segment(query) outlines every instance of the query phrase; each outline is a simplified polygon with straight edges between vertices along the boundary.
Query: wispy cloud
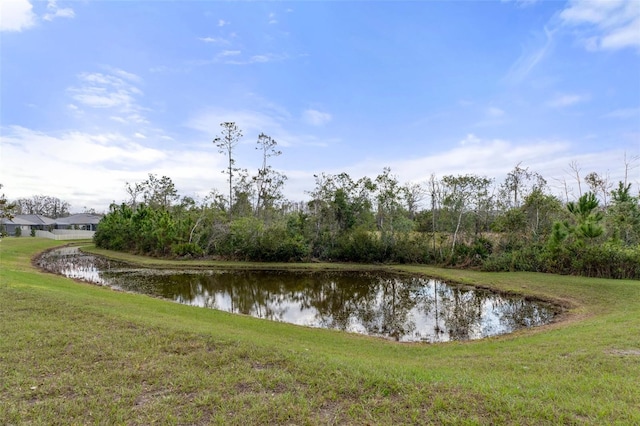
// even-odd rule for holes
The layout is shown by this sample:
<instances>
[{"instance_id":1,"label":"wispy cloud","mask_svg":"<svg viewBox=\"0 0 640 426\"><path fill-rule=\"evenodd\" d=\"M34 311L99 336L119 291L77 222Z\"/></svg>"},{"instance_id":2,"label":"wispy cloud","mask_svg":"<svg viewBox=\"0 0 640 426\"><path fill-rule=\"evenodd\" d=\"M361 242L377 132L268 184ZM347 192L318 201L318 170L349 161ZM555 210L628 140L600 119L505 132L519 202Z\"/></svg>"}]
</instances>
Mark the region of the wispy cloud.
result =
<instances>
[{"instance_id":1,"label":"wispy cloud","mask_svg":"<svg viewBox=\"0 0 640 426\"><path fill-rule=\"evenodd\" d=\"M209 108L196 113L187 121L186 126L208 135L218 134L220 130L220 123L225 121L236 122L243 131L246 140L254 141L260 133L265 133L274 138L281 147L304 146L325 147L338 142L337 138L323 136L307 131L301 132L292 128L292 124L295 120L289 112L280 106L264 100L258 97L251 97L253 108ZM331 119L331 115L325 112L315 111L320 114L311 113L310 117L316 120L314 125L318 126Z\"/></svg>"},{"instance_id":2,"label":"wispy cloud","mask_svg":"<svg viewBox=\"0 0 640 426\"><path fill-rule=\"evenodd\" d=\"M603 117L608 118L626 119L630 118L634 118L640 121L640 108L625 108L621 109L614 110L604 115Z\"/></svg>"},{"instance_id":3,"label":"wispy cloud","mask_svg":"<svg viewBox=\"0 0 640 426\"><path fill-rule=\"evenodd\" d=\"M548 55L553 45L553 31L546 27L544 27L544 36L539 36L538 39L529 46L523 49L523 52L519 58L512 64L505 77L505 82L512 84L518 84L525 80L538 64Z\"/></svg>"},{"instance_id":4,"label":"wispy cloud","mask_svg":"<svg viewBox=\"0 0 640 426\"><path fill-rule=\"evenodd\" d=\"M213 135L219 133L220 128L219 124L223 122L236 122L246 136L252 135L256 136L263 132L277 139L279 143L287 144L287 140L280 140L280 135L284 134L284 123L289 120L289 116L273 109L256 110L248 109L232 109L210 108L196 114L186 123L187 127L197 130L209 135Z\"/></svg>"},{"instance_id":5,"label":"wispy cloud","mask_svg":"<svg viewBox=\"0 0 640 426\"><path fill-rule=\"evenodd\" d=\"M481 141L478 137L473 134L468 134L465 138L460 141L460 145L464 146L467 145L472 145L479 144Z\"/></svg>"},{"instance_id":6,"label":"wispy cloud","mask_svg":"<svg viewBox=\"0 0 640 426\"><path fill-rule=\"evenodd\" d=\"M58 7L56 0L49 0L47 7L48 12L42 18L47 21L51 21L57 18L75 18L75 12L70 8L62 8Z\"/></svg>"},{"instance_id":7,"label":"wispy cloud","mask_svg":"<svg viewBox=\"0 0 640 426\"><path fill-rule=\"evenodd\" d=\"M222 19L219 19L218 21L218 25L219 27L223 27L230 24L229 23L229 22Z\"/></svg>"},{"instance_id":8,"label":"wispy cloud","mask_svg":"<svg viewBox=\"0 0 640 426\"><path fill-rule=\"evenodd\" d=\"M276 18L276 14L272 12L273 13L269 13L268 18L268 23L271 24L277 24L278 22L278 20Z\"/></svg>"},{"instance_id":9,"label":"wispy cloud","mask_svg":"<svg viewBox=\"0 0 640 426\"><path fill-rule=\"evenodd\" d=\"M490 106L481 111L482 117L476 122L474 124L475 127L486 127L502 125L506 122L506 113L504 109L494 106Z\"/></svg>"},{"instance_id":10,"label":"wispy cloud","mask_svg":"<svg viewBox=\"0 0 640 426\"><path fill-rule=\"evenodd\" d=\"M504 3L508 3L513 1L515 3L520 7L524 7L523 8L531 6L537 3L538 3L539 0L500 0Z\"/></svg>"},{"instance_id":11,"label":"wispy cloud","mask_svg":"<svg viewBox=\"0 0 640 426\"><path fill-rule=\"evenodd\" d=\"M218 38L210 37L200 37L197 39L206 43L224 44L228 44L230 43L228 39L217 37Z\"/></svg>"},{"instance_id":12,"label":"wispy cloud","mask_svg":"<svg viewBox=\"0 0 640 426\"><path fill-rule=\"evenodd\" d=\"M217 63L232 65L241 65L262 64L271 62L280 61L288 59L288 55L283 54L268 53L243 56L241 50L223 50L217 54L213 59L192 61L192 64L202 66Z\"/></svg>"},{"instance_id":13,"label":"wispy cloud","mask_svg":"<svg viewBox=\"0 0 640 426\"><path fill-rule=\"evenodd\" d=\"M15 32L19 32L32 27L37 23L37 17L33 11L33 5L27 0L12 0L10 1L0 1L0 31Z\"/></svg>"},{"instance_id":14,"label":"wispy cloud","mask_svg":"<svg viewBox=\"0 0 640 426\"><path fill-rule=\"evenodd\" d=\"M251 56L248 62L246 63L263 63L275 61L278 61L286 58L287 56L283 54L279 54L267 53L268 54L263 54L255 55Z\"/></svg>"},{"instance_id":15,"label":"wispy cloud","mask_svg":"<svg viewBox=\"0 0 640 426\"><path fill-rule=\"evenodd\" d=\"M547 105L554 108L563 108L572 106L580 103L587 102L591 97L587 94L559 94L546 103Z\"/></svg>"},{"instance_id":16,"label":"wispy cloud","mask_svg":"<svg viewBox=\"0 0 640 426\"><path fill-rule=\"evenodd\" d=\"M577 30L576 35L582 44L589 50L617 50L627 48L635 48L640 54L640 4L637 0L621 1L585 1L571 0L567 8L562 11L559 16L563 25Z\"/></svg>"},{"instance_id":17,"label":"wispy cloud","mask_svg":"<svg viewBox=\"0 0 640 426\"><path fill-rule=\"evenodd\" d=\"M499 118L504 116L505 115L505 111L497 107L488 107L486 111L487 116L493 118Z\"/></svg>"},{"instance_id":18,"label":"wispy cloud","mask_svg":"<svg viewBox=\"0 0 640 426\"><path fill-rule=\"evenodd\" d=\"M315 126L321 126L331 121L332 119L332 115L326 112L319 111L314 109L308 109L303 112L303 121L308 124Z\"/></svg>"},{"instance_id":19,"label":"wispy cloud","mask_svg":"<svg viewBox=\"0 0 640 426\"><path fill-rule=\"evenodd\" d=\"M112 115L111 119L120 122L147 123L146 119L142 114L143 108L136 99L144 93L134 84L141 82L140 76L115 68L106 67L109 72L105 73L96 72L92 73L86 72L78 76L79 84L68 89L71 96L78 104L94 109L107 109L112 111L117 115Z\"/></svg>"}]
</instances>

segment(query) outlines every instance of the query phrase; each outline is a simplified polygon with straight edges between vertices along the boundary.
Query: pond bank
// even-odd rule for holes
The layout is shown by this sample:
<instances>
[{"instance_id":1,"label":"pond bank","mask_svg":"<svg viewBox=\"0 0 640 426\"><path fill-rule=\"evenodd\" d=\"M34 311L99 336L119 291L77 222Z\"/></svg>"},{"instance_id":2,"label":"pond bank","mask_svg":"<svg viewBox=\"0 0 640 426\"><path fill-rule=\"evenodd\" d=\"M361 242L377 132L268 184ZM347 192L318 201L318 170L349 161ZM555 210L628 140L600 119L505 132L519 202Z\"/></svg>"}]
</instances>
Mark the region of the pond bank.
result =
<instances>
[{"instance_id":1,"label":"pond bank","mask_svg":"<svg viewBox=\"0 0 640 426\"><path fill-rule=\"evenodd\" d=\"M402 269L467 284L482 284L504 291L510 291L571 302L571 320L536 329L475 342L422 345L401 345L366 337L273 323L206 309L199 309L83 284L37 271L30 263L32 255L60 243L37 239L0 241L0 319L2 326L1 353L0 424L76 422L80 423L299 424L638 424L640 393L636 380L640 375L640 335L630 331L640 329L640 282L518 273L485 274L407 266Z\"/></svg>"}]
</instances>

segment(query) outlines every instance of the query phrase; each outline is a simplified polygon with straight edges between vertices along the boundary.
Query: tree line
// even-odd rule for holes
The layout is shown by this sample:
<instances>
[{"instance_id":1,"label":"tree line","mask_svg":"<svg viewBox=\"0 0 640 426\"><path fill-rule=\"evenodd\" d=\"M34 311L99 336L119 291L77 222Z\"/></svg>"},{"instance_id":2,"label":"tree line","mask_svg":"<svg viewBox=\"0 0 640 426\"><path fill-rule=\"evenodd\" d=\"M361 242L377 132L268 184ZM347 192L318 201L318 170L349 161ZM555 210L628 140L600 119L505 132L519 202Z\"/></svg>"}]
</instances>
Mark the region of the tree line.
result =
<instances>
[{"instance_id":1,"label":"tree line","mask_svg":"<svg viewBox=\"0 0 640 426\"><path fill-rule=\"evenodd\" d=\"M95 235L96 245L104 248L160 256L187 257L208 257L255 261L325 261L422 263L500 271L535 271L622 278L640 278L640 197L626 177L635 164L625 161L625 178L615 186L606 177L593 172L581 177L578 165L572 162L580 193L575 201L563 200L551 194L545 177L518 163L501 183L490 177L471 174L431 177L423 183L401 183L388 167L375 177L353 177L346 173L315 175L315 186L308 191L309 201L294 202L284 199L283 190L287 177L272 167L270 161L281 154L274 139L264 134L257 136L256 147L262 160L259 168L251 172L238 166L234 150L243 133L234 122L225 122L213 143L229 162L223 171L229 184L225 194L214 189L203 201L179 195L170 177L150 174L145 181L126 185L129 199L119 204L112 204Z\"/></svg>"}]
</instances>

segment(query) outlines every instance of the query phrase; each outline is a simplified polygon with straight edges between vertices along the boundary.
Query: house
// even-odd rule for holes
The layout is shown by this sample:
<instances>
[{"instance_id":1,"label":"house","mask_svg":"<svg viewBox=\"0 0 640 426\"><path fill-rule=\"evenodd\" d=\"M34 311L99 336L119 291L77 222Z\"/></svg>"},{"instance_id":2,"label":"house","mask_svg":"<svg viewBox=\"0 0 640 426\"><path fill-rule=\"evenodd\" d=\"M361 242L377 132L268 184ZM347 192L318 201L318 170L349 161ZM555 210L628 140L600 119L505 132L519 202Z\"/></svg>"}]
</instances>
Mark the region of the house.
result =
<instances>
[{"instance_id":1,"label":"house","mask_svg":"<svg viewBox=\"0 0 640 426\"><path fill-rule=\"evenodd\" d=\"M42 215L17 215L12 219L4 218L0 219L0 230L10 236L15 236L18 228L20 229L19 234L23 236L27 236L32 235L32 232L47 231L56 234L68 234L70 230L77 230L94 232L97 228L98 224L102 218L102 216L82 213L84 214L77 214L62 218L52 219Z\"/></svg>"},{"instance_id":2,"label":"house","mask_svg":"<svg viewBox=\"0 0 640 426\"><path fill-rule=\"evenodd\" d=\"M81 213L62 218L55 219L56 229L72 229L92 231L96 231L98 224L102 218L101 216L90 214Z\"/></svg>"},{"instance_id":3,"label":"house","mask_svg":"<svg viewBox=\"0 0 640 426\"><path fill-rule=\"evenodd\" d=\"M42 215L30 214L26 215L17 215L12 219L5 219L7 218L0 219L3 231L10 235L16 235L16 232L19 232L23 235L29 236L32 230L36 231L39 230L50 230L55 228L55 220ZM16 230L20 228L20 231Z\"/></svg>"}]
</instances>

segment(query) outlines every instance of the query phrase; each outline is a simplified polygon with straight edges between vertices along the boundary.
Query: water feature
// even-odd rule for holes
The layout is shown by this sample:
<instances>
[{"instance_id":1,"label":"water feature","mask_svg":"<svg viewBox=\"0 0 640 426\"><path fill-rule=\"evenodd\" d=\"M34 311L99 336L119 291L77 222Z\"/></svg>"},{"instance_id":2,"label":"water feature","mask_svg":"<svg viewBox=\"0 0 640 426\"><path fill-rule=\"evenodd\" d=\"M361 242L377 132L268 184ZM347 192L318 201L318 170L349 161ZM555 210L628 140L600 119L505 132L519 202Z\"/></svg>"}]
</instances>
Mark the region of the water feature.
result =
<instances>
[{"instance_id":1,"label":"water feature","mask_svg":"<svg viewBox=\"0 0 640 426\"><path fill-rule=\"evenodd\" d=\"M507 296L474 287L448 285L436 280L377 272L291 271L256 271L212 269L206 270L174 270L139 268L97 256L83 254L76 248L64 248L51 251L41 256L36 263L45 269L73 278L118 289L161 297L185 304L243 314L261 318L306 326L328 328L382 337L404 342L420 341L435 342L476 339L512 332L518 329L546 324L552 321L557 310L549 304L516 296Z\"/></svg>"}]
</instances>

